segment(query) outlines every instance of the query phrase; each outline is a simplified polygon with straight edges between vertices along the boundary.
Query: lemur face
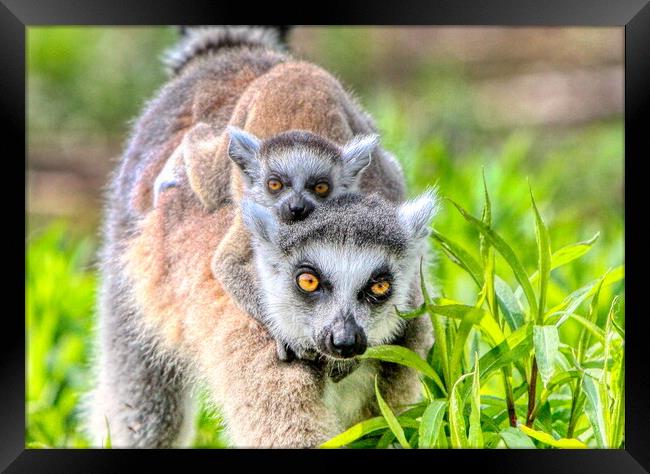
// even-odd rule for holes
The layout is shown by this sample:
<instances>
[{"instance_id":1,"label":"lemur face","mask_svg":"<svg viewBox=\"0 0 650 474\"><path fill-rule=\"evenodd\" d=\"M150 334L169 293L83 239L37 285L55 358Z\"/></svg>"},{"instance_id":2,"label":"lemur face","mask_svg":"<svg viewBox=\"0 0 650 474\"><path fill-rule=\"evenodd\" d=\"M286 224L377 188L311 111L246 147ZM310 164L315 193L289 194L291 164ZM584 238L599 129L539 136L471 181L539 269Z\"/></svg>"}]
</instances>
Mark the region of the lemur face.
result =
<instances>
[{"instance_id":1,"label":"lemur face","mask_svg":"<svg viewBox=\"0 0 650 474\"><path fill-rule=\"evenodd\" d=\"M253 236L257 268L263 300L266 323L275 337L297 351L315 350L331 358L347 358L362 354L367 347L390 342L399 334L404 323L394 309L405 310L416 278L428 231L428 226L435 207L433 194L425 194L418 200L398 206L374 197L347 194L320 206L306 220L285 225L265 208L249 200L243 202L244 219Z\"/></svg>"},{"instance_id":2,"label":"lemur face","mask_svg":"<svg viewBox=\"0 0 650 474\"><path fill-rule=\"evenodd\" d=\"M246 192L255 202L273 210L282 223L304 220L317 206L342 194L356 190L360 172L369 164L372 152L377 143L377 135L357 137L341 148L329 141L312 133L303 131L292 131L279 134L263 141L244 131L229 126L230 141L229 156L239 167L243 173L247 187Z\"/></svg>"}]
</instances>

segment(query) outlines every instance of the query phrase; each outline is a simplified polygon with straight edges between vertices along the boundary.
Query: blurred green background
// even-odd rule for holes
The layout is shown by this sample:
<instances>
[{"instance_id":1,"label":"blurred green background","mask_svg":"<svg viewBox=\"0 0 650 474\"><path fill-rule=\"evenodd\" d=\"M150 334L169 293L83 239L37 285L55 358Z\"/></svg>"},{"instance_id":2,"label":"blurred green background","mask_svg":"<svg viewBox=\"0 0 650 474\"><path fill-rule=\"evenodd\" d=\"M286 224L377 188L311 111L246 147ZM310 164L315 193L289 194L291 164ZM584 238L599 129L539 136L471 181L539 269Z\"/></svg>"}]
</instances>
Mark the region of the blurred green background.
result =
<instances>
[{"instance_id":1,"label":"blurred green background","mask_svg":"<svg viewBox=\"0 0 650 474\"><path fill-rule=\"evenodd\" d=\"M493 203L493 227L516 246L531 274L535 268L537 255L527 179L550 230L553 249L601 234L595 249L573 265L554 271L549 297L551 303L602 274L608 268L624 262L623 163L623 28L485 28L473 27L387 28L297 27L289 40L296 56L317 63L335 74L377 120L384 146L396 154L407 174L410 195L436 182L442 192L479 216L482 205L482 168L485 172ZM127 138L131 122L165 79L159 56L177 39L174 28L29 27L27 39L28 86L27 241L26 303L27 307L27 446L88 446L79 428L78 399L92 384L90 364L96 284L95 267L103 188ZM460 270L440 255L433 277L444 294L472 304L473 285ZM445 203L434 225L441 232L475 251L476 235L451 206ZM223 447L219 422L201 411L196 446ZM603 302L625 289L620 283L604 290ZM575 328L569 322L562 328L564 340L575 338Z\"/></svg>"}]
</instances>

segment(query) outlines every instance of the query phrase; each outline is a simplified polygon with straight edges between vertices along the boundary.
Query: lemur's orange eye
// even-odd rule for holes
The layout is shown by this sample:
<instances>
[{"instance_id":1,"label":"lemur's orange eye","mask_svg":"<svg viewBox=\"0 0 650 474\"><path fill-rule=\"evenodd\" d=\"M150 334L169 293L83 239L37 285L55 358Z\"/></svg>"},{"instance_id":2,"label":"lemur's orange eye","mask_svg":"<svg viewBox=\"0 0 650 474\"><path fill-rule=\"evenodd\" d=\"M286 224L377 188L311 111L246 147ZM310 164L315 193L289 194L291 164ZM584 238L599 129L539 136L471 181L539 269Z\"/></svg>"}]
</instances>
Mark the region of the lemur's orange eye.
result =
<instances>
[{"instance_id":1,"label":"lemur's orange eye","mask_svg":"<svg viewBox=\"0 0 650 474\"><path fill-rule=\"evenodd\" d=\"M268 189L273 192L276 192L282 189L283 186L282 182L276 179L269 179L267 183Z\"/></svg>"},{"instance_id":2,"label":"lemur's orange eye","mask_svg":"<svg viewBox=\"0 0 650 474\"><path fill-rule=\"evenodd\" d=\"M326 182L319 182L321 183L317 183L314 187L314 190L318 195L323 196L329 193L330 188L329 184Z\"/></svg>"},{"instance_id":3,"label":"lemur's orange eye","mask_svg":"<svg viewBox=\"0 0 650 474\"><path fill-rule=\"evenodd\" d=\"M389 291L391 284L387 281L380 281L382 282L377 282L373 284L370 288L371 293L376 296L384 296Z\"/></svg>"},{"instance_id":4,"label":"lemur's orange eye","mask_svg":"<svg viewBox=\"0 0 650 474\"><path fill-rule=\"evenodd\" d=\"M304 291L309 293L313 292L317 290L319 286L319 279L315 275L311 273L305 272L298 275L297 279L297 283L300 288Z\"/></svg>"}]
</instances>

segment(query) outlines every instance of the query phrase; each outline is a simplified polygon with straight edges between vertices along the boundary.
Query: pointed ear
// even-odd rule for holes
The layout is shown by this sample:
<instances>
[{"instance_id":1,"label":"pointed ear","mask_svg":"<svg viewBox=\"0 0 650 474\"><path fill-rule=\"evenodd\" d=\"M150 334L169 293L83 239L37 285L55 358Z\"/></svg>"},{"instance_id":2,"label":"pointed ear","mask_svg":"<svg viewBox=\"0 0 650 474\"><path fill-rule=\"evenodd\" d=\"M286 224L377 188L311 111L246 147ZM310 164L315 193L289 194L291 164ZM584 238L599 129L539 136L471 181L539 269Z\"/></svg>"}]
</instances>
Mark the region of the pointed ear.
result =
<instances>
[{"instance_id":1,"label":"pointed ear","mask_svg":"<svg viewBox=\"0 0 650 474\"><path fill-rule=\"evenodd\" d=\"M260 165L257 156L261 144L259 139L253 135L239 128L232 126L228 126L227 130L230 140L228 147L228 154L231 160L239 167L250 182L255 180L258 174Z\"/></svg>"},{"instance_id":2,"label":"pointed ear","mask_svg":"<svg viewBox=\"0 0 650 474\"><path fill-rule=\"evenodd\" d=\"M413 200L401 204L398 211L399 217L406 229L413 238L420 239L429 236L431 220L437 211L438 205L437 189L429 189Z\"/></svg>"},{"instance_id":3,"label":"pointed ear","mask_svg":"<svg viewBox=\"0 0 650 474\"><path fill-rule=\"evenodd\" d=\"M371 155L379 141L379 136L375 134L371 135L358 135L344 145L341 156L344 164L344 170L349 179L355 179L361 170L368 166L371 160Z\"/></svg>"},{"instance_id":4,"label":"pointed ear","mask_svg":"<svg viewBox=\"0 0 650 474\"><path fill-rule=\"evenodd\" d=\"M254 202L252 199L244 198L241 203L241 210L244 223L253 236L255 238L266 243L273 243L278 230L278 223L277 219L271 210Z\"/></svg>"}]
</instances>

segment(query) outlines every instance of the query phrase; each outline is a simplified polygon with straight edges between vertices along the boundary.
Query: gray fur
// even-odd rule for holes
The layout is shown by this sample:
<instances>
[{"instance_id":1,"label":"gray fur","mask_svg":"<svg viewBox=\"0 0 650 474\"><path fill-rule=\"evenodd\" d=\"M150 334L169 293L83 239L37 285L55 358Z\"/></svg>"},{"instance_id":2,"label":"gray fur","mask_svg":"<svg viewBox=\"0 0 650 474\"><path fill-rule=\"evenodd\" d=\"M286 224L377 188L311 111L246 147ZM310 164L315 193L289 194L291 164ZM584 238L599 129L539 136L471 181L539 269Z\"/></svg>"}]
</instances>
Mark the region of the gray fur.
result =
<instances>
[{"instance_id":1,"label":"gray fur","mask_svg":"<svg viewBox=\"0 0 650 474\"><path fill-rule=\"evenodd\" d=\"M320 206L306 220L290 223L282 223L267 209L247 198L241 203L244 221L252 235L258 277L262 294L263 319L275 338L299 355L307 350L333 356L326 343L328 337L354 332L367 340L370 345L388 343L397 338L404 327L404 321L394 312L394 307L404 308L410 304L411 284L416 276L420 260L423 256L423 241L427 235L420 226L428 226L435 211L435 195L430 191L413 201L397 205L373 195L345 194ZM379 303L366 301L359 297L376 274L387 275L392 286L389 298ZM313 269L323 283L322 290L306 296L297 289L296 274L302 266Z\"/></svg>"},{"instance_id":2,"label":"gray fur","mask_svg":"<svg viewBox=\"0 0 650 474\"><path fill-rule=\"evenodd\" d=\"M263 141L243 130L230 126L228 132L230 136L229 157L239 167L246 182L246 195L259 204L273 209L280 219L287 221L295 219L287 211L288 206L298 203L306 208L306 213L299 218L305 218L314 208L343 194L357 190L362 170L369 165L372 153L378 142L378 135L358 135L343 147L339 147L325 138L306 131L290 131L279 134ZM312 188L319 182L326 182L330 189L326 197L318 196ZM270 192L267 185L269 179L276 179L283 183L283 188L277 193Z\"/></svg>"},{"instance_id":3,"label":"gray fur","mask_svg":"<svg viewBox=\"0 0 650 474\"><path fill-rule=\"evenodd\" d=\"M86 413L86 430L93 446L106 446L109 433L112 447L118 448L135 447L171 447L192 437L191 433L182 434L185 426L192 425L191 412L187 410L190 394L187 387L186 371L179 359L170 358L156 350L156 342L144 333L138 325L137 309L131 305L130 289L126 281L114 277L120 273L114 260L105 258L102 270L102 287L99 304L101 318L99 331L100 337L95 356L100 367L95 387L82 402ZM107 246L103 251L104 257L114 252Z\"/></svg>"},{"instance_id":4,"label":"gray fur","mask_svg":"<svg viewBox=\"0 0 650 474\"><path fill-rule=\"evenodd\" d=\"M176 45L164 54L163 61L170 74L177 74L192 60L207 53L238 46L259 46L281 50L285 49L278 29L270 27L271 28L240 26L225 26L221 27L207 26L191 27L185 29L184 36Z\"/></svg>"}]
</instances>

